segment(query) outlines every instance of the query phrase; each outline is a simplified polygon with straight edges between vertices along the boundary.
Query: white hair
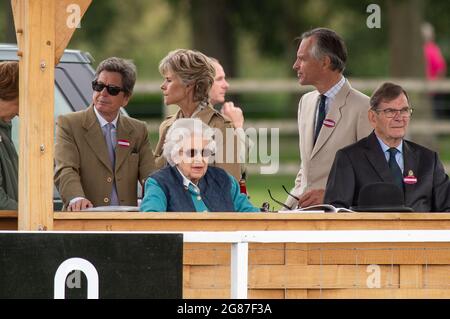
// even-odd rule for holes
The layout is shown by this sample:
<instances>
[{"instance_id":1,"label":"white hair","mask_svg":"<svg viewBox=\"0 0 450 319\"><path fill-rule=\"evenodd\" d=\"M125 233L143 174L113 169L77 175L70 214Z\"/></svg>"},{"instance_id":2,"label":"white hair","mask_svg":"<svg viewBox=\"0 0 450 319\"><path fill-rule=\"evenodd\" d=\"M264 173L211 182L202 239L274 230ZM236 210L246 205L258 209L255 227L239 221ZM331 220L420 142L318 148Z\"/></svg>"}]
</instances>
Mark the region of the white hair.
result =
<instances>
[{"instance_id":1,"label":"white hair","mask_svg":"<svg viewBox=\"0 0 450 319\"><path fill-rule=\"evenodd\" d=\"M207 144L206 148L210 149L214 154L216 150L216 144L214 140L214 130L199 119L193 118L183 118L175 121L169 129L167 133L163 147L163 155L167 162L172 166L178 165L177 159L179 156L179 151L182 147L184 139L191 138L195 136L202 137L202 139L207 140Z\"/></svg>"}]
</instances>

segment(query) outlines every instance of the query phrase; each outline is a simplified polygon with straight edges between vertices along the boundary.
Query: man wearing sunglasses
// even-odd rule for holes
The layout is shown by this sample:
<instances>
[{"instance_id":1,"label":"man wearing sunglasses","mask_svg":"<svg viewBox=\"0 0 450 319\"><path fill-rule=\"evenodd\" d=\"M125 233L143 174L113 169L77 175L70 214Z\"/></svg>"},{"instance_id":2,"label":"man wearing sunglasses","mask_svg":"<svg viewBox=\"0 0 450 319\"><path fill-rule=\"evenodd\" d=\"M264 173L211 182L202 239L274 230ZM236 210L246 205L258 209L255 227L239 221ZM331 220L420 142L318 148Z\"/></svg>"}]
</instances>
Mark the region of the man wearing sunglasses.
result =
<instances>
[{"instance_id":1,"label":"man wearing sunglasses","mask_svg":"<svg viewBox=\"0 0 450 319\"><path fill-rule=\"evenodd\" d=\"M345 147L337 152L328 180L324 198L324 202L335 206L348 208L358 206L358 194L365 185L382 182L395 184L404 196L405 206L421 212L437 212L450 211L450 183L436 152L404 139L412 112L407 93L401 86L391 83L385 83L375 91L370 100L369 120L374 130L369 136L352 145ZM386 198L374 198L375 201L379 201L381 206Z\"/></svg>"},{"instance_id":2,"label":"man wearing sunglasses","mask_svg":"<svg viewBox=\"0 0 450 319\"><path fill-rule=\"evenodd\" d=\"M112 57L101 62L97 68L94 81L92 82L93 98L92 104L85 110L58 117L56 132L55 157L56 166L54 180L63 201L65 210L76 211L99 206L137 206L137 181L143 183L144 179L154 170L154 159L149 142L147 129L144 122L120 114L120 108L127 105L131 97L136 79L136 68L131 62L120 58Z\"/></svg>"}]
</instances>

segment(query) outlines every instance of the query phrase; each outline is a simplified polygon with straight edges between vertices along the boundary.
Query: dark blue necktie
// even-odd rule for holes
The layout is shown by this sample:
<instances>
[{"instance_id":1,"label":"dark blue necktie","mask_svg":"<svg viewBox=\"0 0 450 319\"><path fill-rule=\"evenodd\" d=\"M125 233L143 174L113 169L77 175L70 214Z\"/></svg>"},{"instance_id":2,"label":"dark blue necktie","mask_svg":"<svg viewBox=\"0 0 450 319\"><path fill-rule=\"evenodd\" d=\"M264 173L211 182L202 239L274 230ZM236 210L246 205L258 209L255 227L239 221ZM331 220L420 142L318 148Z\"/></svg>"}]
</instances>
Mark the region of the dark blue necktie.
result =
<instances>
[{"instance_id":1,"label":"dark blue necktie","mask_svg":"<svg viewBox=\"0 0 450 319\"><path fill-rule=\"evenodd\" d=\"M314 138L314 144L315 144L319 134L325 118L326 112L325 108L326 100L327 97L326 96L322 94L321 96L320 94L320 99L318 107L319 107L319 110L316 123Z\"/></svg>"},{"instance_id":2,"label":"dark blue necktie","mask_svg":"<svg viewBox=\"0 0 450 319\"><path fill-rule=\"evenodd\" d=\"M402 190L404 189L403 179L403 175L399 166L395 158L397 152L400 152L395 148L389 148L388 151L390 155L388 164L396 185Z\"/></svg>"}]
</instances>

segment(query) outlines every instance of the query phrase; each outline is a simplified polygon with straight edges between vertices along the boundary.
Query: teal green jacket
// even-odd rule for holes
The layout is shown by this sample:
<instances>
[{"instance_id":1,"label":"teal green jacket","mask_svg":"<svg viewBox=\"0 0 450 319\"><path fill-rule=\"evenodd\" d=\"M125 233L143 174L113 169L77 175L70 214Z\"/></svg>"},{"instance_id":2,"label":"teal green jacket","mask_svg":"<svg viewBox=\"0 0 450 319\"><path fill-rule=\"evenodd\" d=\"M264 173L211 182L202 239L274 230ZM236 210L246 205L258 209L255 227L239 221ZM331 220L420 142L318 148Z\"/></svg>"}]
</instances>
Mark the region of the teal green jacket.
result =
<instances>
[{"instance_id":1,"label":"teal green jacket","mask_svg":"<svg viewBox=\"0 0 450 319\"><path fill-rule=\"evenodd\" d=\"M18 156L11 138L11 131L12 125L1 120L0 121L0 210L17 210L18 206Z\"/></svg>"},{"instance_id":2,"label":"teal green jacket","mask_svg":"<svg viewBox=\"0 0 450 319\"><path fill-rule=\"evenodd\" d=\"M144 212L156 212L179 211L184 211L189 212L189 206L182 203L177 205L173 202L169 202L164 190L155 178L150 177L146 180L145 187L145 194L139 209ZM235 178L228 174L220 168L210 167L207 174L214 171L220 170L225 174L225 178L229 178L230 196L231 212L234 208L234 212L260 212L260 209L252 205L245 194L241 194L238 183ZM215 193L211 194L206 191L200 191L201 193L190 184L189 187L182 187L184 191L188 191L190 195L186 196L192 200L192 211L203 212L214 211L207 207L203 197L214 198ZM173 201L183 201L183 196L173 197L168 196ZM170 171L168 166L159 171L159 173L166 173ZM187 210L171 210L175 206L178 208L185 206ZM215 192L214 182L209 185ZM227 192L227 189L222 189L218 192ZM149 176L155 176L157 173ZM171 195L177 194L176 192ZM175 179L173 182L176 183Z\"/></svg>"}]
</instances>

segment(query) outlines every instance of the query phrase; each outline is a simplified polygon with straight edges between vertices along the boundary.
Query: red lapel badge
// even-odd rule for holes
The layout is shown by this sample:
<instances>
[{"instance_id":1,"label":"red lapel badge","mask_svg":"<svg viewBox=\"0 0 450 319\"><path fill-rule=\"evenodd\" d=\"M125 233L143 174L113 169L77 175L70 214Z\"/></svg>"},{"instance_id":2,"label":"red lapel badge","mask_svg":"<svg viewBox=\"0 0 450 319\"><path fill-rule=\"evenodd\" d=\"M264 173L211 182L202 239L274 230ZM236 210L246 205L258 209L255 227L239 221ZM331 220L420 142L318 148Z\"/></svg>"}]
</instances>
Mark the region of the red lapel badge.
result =
<instances>
[{"instance_id":1,"label":"red lapel badge","mask_svg":"<svg viewBox=\"0 0 450 319\"><path fill-rule=\"evenodd\" d=\"M123 139L119 139L117 142L117 144L123 147L128 147L130 146L130 142L127 140Z\"/></svg>"},{"instance_id":2,"label":"red lapel badge","mask_svg":"<svg viewBox=\"0 0 450 319\"><path fill-rule=\"evenodd\" d=\"M330 128L335 127L335 121L334 121L331 119L326 119L323 121L323 125Z\"/></svg>"},{"instance_id":3,"label":"red lapel badge","mask_svg":"<svg viewBox=\"0 0 450 319\"><path fill-rule=\"evenodd\" d=\"M415 184L417 183L417 179L414 175L413 171L409 169L408 176L404 177L404 183L407 184Z\"/></svg>"}]
</instances>

